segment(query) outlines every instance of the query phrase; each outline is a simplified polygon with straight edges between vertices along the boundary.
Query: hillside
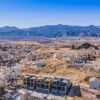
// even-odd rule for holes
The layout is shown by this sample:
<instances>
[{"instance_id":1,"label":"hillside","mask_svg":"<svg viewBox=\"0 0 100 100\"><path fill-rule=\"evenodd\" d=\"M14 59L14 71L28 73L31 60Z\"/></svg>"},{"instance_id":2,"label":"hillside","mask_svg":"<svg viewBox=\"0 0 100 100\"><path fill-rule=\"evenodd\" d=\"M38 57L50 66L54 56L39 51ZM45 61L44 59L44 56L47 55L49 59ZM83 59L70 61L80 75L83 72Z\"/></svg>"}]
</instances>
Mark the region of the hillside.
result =
<instances>
[{"instance_id":1,"label":"hillside","mask_svg":"<svg viewBox=\"0 0 100 100\"><path fill-rule=\"evenodd\" d=\"M43 37L54 38L66 36L70 36L74 37L72 36L88 37L100 37L100 27L91 25L89 26L77 26L61 25L49 25L45 26L35 27L30 28L26 28L22 29L15 27L8 27L10 26L2 27L0 29L0 38L28 38L39 37Z\"/></svg>"}]
</instances>

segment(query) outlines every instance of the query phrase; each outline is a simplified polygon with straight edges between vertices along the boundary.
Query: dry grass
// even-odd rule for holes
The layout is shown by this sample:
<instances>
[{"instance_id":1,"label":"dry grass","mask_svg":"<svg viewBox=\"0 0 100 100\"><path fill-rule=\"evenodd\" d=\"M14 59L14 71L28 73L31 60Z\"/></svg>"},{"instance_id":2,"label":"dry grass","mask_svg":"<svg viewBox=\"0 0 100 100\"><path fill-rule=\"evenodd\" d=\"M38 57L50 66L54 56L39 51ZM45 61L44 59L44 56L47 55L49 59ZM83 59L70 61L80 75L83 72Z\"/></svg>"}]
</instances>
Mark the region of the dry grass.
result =
<instances>
[{"instance_id":1,"label":"dry grass","mask_svg":"<svg viewBox=\"0 0 100 100\"><path fill-rule=\"evenodd\" d=\"M98 55L100 51L92 50L91 49L87 50L81 49L83 50L72 50L68 48L62 48L62 45L68 44L68 45L70 44L71 46L72 41L69 41L63 40L63 42L61 41L62 43L56 41L55 43L44 44L40 43L36 43L36 46L34 42L32 46L32 47L36 49L36 56L38 56L39 57L41 61L40 62L44 64L45 64L47 65L43 68L37 68L33 66L31 69L30 66L24 67L22 68L22 72L25 73L29 73L44 74L58 76L56 75L69 77L73 80L79 82L87 82L90 77L95 76L100 77L100 73L97 73L91 70L91 71L81 67L68 67L68 65L66 61L65 63L65 59L63 55L70 55L73 59L73 57L86 54L91 53L91 54L95 54L95 52L97 52L97 56ZM54 54L56 54L60 56L61 57L51 58L53 57L49 58L47 57L49 56ZM84 39L84 41L80 40L82 41L79 41L79 43L86 42ZM76 42L77 45L78 43L78 41L74 41L72 42ZM100 59L96 59L99 61ZM96 41L92 42L95 43L95 42Z\"/></svg>"}]
</instances>

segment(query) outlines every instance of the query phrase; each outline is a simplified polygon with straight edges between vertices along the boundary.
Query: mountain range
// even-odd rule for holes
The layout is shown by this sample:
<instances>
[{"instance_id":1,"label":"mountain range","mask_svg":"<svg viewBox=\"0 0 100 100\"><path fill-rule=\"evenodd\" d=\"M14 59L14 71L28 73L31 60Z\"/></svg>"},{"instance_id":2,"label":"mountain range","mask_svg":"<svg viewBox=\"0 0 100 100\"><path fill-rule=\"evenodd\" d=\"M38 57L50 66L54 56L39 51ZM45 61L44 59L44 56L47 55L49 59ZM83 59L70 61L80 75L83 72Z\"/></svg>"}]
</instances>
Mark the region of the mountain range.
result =
<instances>
[{"instance_id":1,"label":"mountain range","mask_svg":"<svg viewBox=\"0 0 100 100\"><path fill-rule=\"evenodd\" d=\"M40 37L55 38L59 37L68 36L75 37L73 36L88 37L100 37L100 26L96 26L92 25L88 26L76 26L64 25L58 24L60 25L49 25L37 27L25 28L20 29L22 28L20 28L7 26L3 27L0 27L0 38L27 38Z\"/></svg>"}]
</instances>

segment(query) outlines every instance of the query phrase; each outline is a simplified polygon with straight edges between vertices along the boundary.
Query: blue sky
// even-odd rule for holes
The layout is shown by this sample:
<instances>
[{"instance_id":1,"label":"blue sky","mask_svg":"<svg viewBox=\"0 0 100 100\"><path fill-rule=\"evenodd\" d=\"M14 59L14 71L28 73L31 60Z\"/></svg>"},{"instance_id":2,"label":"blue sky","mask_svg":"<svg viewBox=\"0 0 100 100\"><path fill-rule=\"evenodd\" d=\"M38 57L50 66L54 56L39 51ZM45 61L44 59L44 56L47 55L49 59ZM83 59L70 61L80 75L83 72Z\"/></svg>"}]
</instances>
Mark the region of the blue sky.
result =
<instances>
[{"instance_id":1,"label":"blue sky","mask_svg":"<svg viewBox=\"0 0 100 100\"><path fill-rule=\"evenodd\" d=\"M32 27L36 26L51 25L59 24L74 25L91 25L89 24L96 25L100 25L100 0L0 0L0 27L5 26L9 26L26 27Z\"/></svg>"}]
</instances>

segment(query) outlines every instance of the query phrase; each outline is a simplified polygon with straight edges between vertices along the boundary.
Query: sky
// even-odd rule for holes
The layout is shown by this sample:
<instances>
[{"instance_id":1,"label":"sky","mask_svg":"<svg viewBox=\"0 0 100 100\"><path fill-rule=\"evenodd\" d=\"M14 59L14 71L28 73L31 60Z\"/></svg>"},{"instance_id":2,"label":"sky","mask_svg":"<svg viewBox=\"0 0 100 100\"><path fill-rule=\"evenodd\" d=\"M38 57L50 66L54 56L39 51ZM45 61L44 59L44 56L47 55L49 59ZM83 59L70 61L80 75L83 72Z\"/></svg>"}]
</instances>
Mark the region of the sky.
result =
<instances>
[{"instance_id":1,"label":"sky","mask_svg":"<svg viewBox=\"0 0 100 100\"><path fill-rule=\"evenodd\" d=\"M100 0L0 0L0 27L7 26L15 26L23 28L30 27L40 26L49 25L63 24L66 25L79 25L83 26L90 25L100 25Z\"/></svg>"}]
</instances>

